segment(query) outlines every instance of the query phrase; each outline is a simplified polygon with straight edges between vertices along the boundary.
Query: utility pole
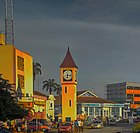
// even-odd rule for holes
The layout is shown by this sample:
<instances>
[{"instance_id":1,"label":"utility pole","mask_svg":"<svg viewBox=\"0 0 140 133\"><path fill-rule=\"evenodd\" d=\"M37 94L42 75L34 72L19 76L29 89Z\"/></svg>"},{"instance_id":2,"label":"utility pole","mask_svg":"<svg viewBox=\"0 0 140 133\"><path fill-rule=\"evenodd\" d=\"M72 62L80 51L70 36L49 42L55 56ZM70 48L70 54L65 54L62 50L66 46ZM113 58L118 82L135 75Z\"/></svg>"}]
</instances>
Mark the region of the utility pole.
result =
<instances>
[{"instance_id":1,"label":"utility pole","mask_svg":"<svg viewBox=\"0 0 140 133\"><path fill-rule=\"evenodd\" d=\"M5 44L8 45L6 44L10 44L14 45L14 33L13 18L13 1L11 0L5 0Z\"/></svg>"}]
</instances>

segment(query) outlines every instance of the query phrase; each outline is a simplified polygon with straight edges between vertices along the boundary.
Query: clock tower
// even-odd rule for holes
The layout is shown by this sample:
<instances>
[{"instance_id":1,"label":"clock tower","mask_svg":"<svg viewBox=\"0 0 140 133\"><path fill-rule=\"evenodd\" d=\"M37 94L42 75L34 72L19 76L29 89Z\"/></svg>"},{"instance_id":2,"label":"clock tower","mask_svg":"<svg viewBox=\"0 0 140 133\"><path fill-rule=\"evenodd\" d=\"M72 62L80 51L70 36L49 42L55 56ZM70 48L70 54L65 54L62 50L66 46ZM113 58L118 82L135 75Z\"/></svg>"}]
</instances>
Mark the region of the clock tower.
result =
<instances>
[{"instance_id":1,"label":"clock tower","mask_svg":"<svg viewBox=\"0 0 140 133\"><path fill-rule=\"evenodd\" d=\"M68 50L64 59L61 65L60 66L60 79L62 87L62 122L69 121L74 121L77 117L77 71L78 67L76 65L72 57L68 46Z\"/></svg>"}]
</instances>

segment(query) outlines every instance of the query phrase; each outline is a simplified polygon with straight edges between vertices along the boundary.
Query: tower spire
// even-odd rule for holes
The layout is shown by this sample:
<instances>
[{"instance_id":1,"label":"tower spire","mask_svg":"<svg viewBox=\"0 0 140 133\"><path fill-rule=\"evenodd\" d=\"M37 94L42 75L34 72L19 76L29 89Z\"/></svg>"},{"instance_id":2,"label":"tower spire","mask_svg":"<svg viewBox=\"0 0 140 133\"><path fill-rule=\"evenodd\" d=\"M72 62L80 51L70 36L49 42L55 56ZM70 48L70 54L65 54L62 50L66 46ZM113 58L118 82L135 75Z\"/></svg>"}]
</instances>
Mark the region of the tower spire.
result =
<instances>
[{"instance_id":1,"label":"tower spire","mask_svg":"<svg viewBox=\"0 0 140 133\"><path fill-rule=\"evenodd\" d=\"M64 66L64 68L67 67L74 68L78 68L74 61L69 49L69 46L65 57L61 65L59 66L63 68Z\"/></svg>"}]
</instances>

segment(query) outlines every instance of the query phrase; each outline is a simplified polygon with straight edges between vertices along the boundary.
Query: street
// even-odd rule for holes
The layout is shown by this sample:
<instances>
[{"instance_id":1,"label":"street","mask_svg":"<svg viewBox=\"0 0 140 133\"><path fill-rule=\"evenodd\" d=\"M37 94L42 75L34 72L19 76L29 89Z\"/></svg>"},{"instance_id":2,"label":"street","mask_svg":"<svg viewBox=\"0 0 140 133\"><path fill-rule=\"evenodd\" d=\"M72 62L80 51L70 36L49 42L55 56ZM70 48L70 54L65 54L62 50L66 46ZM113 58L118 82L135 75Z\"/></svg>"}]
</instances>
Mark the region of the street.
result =
<instances>
[{"instance_id":1,"label":"street","mask_svg":"<svg viewBox=\"0 0 140 133\"><path fill-rule=\"evenodd\" d=\"M84 132L82 133L118 133L116 132L121 133L133 133L131 131L134 124L122 123L119 124L115 126L105 126L104 128L100 129L84 129ZM57 133L57 129L56 129L51 132L52 133Z\"/></svg>"}]
</instances>

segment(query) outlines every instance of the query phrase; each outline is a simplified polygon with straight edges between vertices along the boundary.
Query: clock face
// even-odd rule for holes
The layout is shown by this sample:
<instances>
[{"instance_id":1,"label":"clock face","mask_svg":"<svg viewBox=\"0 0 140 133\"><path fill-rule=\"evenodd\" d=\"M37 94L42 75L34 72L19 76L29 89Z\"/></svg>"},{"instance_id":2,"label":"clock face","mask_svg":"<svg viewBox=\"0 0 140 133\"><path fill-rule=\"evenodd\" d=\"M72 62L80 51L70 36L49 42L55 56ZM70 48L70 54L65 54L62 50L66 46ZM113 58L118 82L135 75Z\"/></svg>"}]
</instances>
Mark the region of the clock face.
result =
<instances>
[{"instance_id":1,"label":"clock face","mask_svg":"<svg viewBox=\"0 0 140 133\"><path fill-rule=\"evenodd\" d=\"M72 70L64 70L63 74L64 78L64 80L68 80L66 81L71 80L72 80Z\"/></svg>"}]
</instances>

